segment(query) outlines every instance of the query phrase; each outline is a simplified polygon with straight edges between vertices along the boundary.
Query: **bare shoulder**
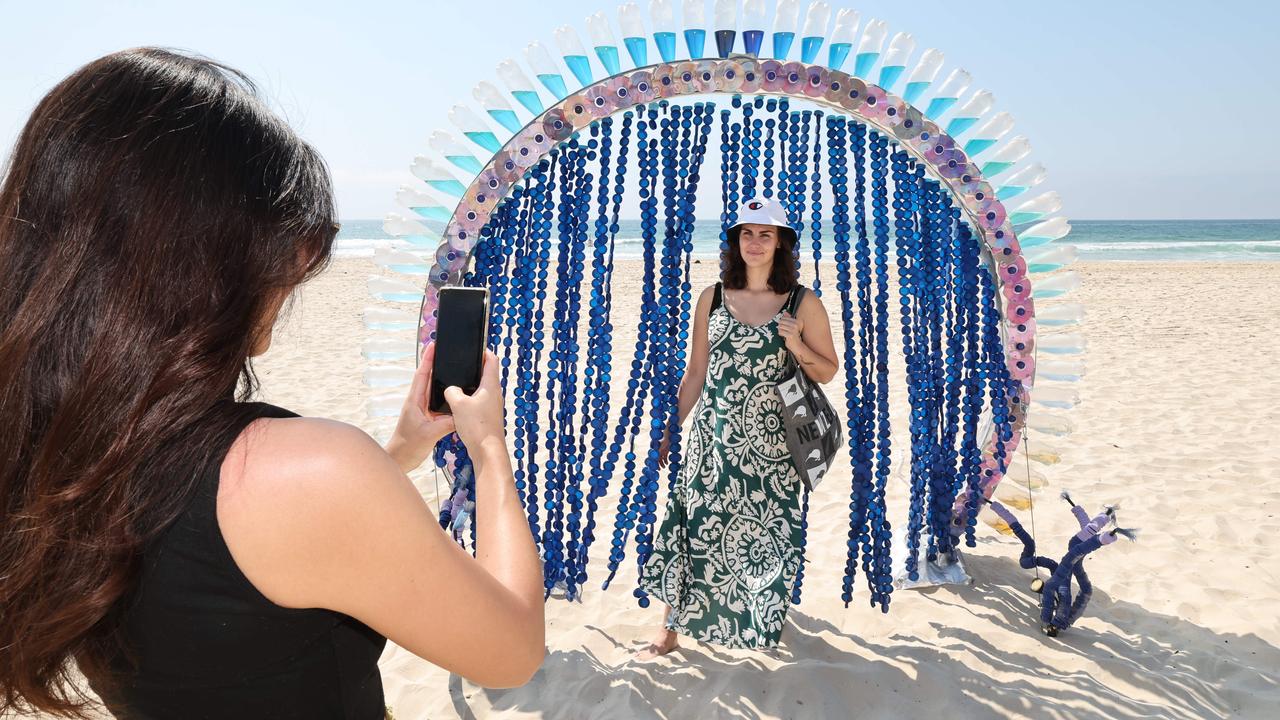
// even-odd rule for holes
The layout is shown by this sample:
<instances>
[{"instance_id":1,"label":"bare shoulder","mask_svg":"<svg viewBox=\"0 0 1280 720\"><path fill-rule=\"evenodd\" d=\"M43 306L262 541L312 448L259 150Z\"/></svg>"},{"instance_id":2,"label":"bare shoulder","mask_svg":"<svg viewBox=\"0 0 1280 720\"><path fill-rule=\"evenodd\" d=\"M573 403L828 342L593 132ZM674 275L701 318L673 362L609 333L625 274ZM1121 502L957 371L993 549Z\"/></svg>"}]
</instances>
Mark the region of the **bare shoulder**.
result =
<instances>
[{"instance_id":1,"label":"bare shoulder","mask_svg":"<svg viewBox=\"0 0 1280 720\"><path fill-rule=\"evenodd\" d=\"M391 461L381 447L363 431L345 423L319 418L263 418L252 423L235 441L223 462L219 492L219 507L232 506L242 497L267 492L273 497L287 498L296 494L347 493L351 488L350 477L365 471L383 469Z\"/></svg>"},{"instance_id":2,"label":"bare shoulder","mask_svg":"<svg viewBox=\"0 0 1280 720\"><path fill-rule=\"evenodd\" d=\"M349 547L353 536L367 531L367 518L385 517L398 503L421 501L397 465L370 436L349 424L314 418L255 420L235 442L222 465L217 503L217 519L224 539L238 566L257 589L276 604L288 607L311 607L317 605L317 581L325 577L327 568L342 561L343 547Z\"/></svg>"},{"instance_id":3,"label":"bare shoulder","mask_svg":"<svg viewBox=\"0 0 1280 720\"><path fill-rule=\"evenodd\" d=\"M798 310L800 314L828 316L825 305L820 297L810 289L805 288L808 290L802 296Z\"/></svg>"},{"instance_id":4,"label":"bare shoulder","mask_svg":"<svg viewBox=\"0 0 1280 720\"><path fill-rule=\"evenodd\" d=\"M716 285L710 285L703 289L700 294L696 306L697 317L703 317L708 315L715 292Z\"/></svg>"}]
</instances>

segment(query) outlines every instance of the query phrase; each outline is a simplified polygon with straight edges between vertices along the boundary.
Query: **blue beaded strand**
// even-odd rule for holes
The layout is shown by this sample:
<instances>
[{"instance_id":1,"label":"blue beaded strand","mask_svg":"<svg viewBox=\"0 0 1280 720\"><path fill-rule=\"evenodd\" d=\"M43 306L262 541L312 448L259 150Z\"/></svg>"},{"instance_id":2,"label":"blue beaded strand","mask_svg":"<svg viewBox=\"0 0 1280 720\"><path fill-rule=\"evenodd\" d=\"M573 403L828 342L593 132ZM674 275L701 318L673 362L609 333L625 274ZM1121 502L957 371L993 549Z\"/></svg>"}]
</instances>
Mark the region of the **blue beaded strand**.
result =
<instances>
[{"instance_id":1,"label":"blue beaded strand","mask_svg":"<svg viewBox=\"0 0 1280 720\"><path fill-rule=\"evenodd\" d=\"M920 537L925 521L924 505L926 500L929 471L927 456L929 403L927 370L922 366L924 341L922 287L927 281L927 269L922 261L921 236L915 222L917 211L915 186L909 170L907 153L898 150L891 155L892 174L894 183L893 202L896 237L895 247L899 269L899 301L902 330L902 340L907 372L908 399L911 410L909 423L911 456L910 471L910 499L908 517L906 570L911 581L919 580L918 566Z\"/></svg>"},{"instance_id":2,"label":"blue beaded strand","mask_svg":"<svg viewBox=\"0 0 1280 720\"><path fill-rule=\"evenodd\" d=\"M811 177L811 215L810 228L814 266L814 277L812 289L816 296L822 297L821 277L819 264L822 256L821 247L822 225L822 126L824 113L819 110L813 112L813 119L816 124L817 131L813 136L813 171ZM806 117L805 124L806 138L810 132L810 123ZM796 250L798 259L800 251L799 237Z\"/></svg>"},{"instance_id":3,"label":"blue beaded strand","mask_svg":"<svg viewBox=\"0 0 1280 720\"><path fill-rule=\"evenodd\" d=\"M617 460L616 447L606 452L610 406L610 391L612 367L612 301L611 288L620 210L625 188L633 113L628 112L624 117L618 141L618 154L612 196L608 195L607 175L610 147L608 142L612 120L607 118L602 123L601 177L599 201L600 215L597 221L593 272L592 309L594 314L589 354L593 360L587 371L595 370L596 385L590 413L593 427L591 446L592 461L590 491L587 500L587 518L578 564L580 571L579 583L586 583L589 550L593 541L599 500L605 494ZM610 200L611 206L606 216L606 203Z\"/></svg>"},{"instance_id":4,"label":"blue beaded strand","mask_svg":"<svg viewBox=\"0 0 1280 720\"><path fill-rule=\"evenodd\" d=\"M777 123L775 118L771 117L764 120L764 136L762 148L762 195L766 198L774 198L774 180L776 149L775 127ZM776 112L777 100L769 97L765 107L766 111L772 113Z\"/></svg>"},{"instance_id":5,"label":"blue beaded strand","mask_svg":"<svg viewBox=\"0 0 1280 720\"><path fill-rule=\"evenodd\" d=\"M888 611L889 599L893 589L891 565L891 544L892 528L886 512L885 495L892 462L892 444L889 406L888 347L888 297L889 275L888 249L889 241L887 175L887 139L878 133L871 132L871 183L876 292L874 297L875 311L875 394L876 428L875 487L869 510L872 579L871 605L880 607L883 613Z\"/></svg>"},{"instance_id":6,"label":"blue beaded strand","mask_svg":"<svg viewBox=\"0 0 1280 720\"><path fill-rule=\"evenodd\" d=\"M611 552L608 564L609 574L602 586L607 589L625 555L626 540L631 530L637 526L631 495L636 478L636 460L635 443L650 385L648 381L649 349L652 334L652 319L655 296L654 288L656 253L655 241L657 221L655 179L657 172L657 141L649 139L649 131L656 126L657 107L640 105L636 109L638 120L636 128L641 225L644 265L641 298L641 310L627 396L610 454L615 459L625 443L624 465Z\"/></svg>"}]
</instances>

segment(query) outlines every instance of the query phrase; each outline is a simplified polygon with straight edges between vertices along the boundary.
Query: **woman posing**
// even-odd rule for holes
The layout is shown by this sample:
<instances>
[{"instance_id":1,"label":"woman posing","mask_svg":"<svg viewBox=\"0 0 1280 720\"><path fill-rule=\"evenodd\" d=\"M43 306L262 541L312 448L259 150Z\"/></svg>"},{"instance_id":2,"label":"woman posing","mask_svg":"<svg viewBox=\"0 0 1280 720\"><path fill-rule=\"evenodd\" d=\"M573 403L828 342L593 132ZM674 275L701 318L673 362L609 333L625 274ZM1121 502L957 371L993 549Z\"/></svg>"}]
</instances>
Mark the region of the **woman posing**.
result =
<instances>
[{"instance_id":1,"label":"woman posing","mask_svg":"<svg viewBox=\"0 0 1280 720\"><path fill-rule=\"evenodd\" d=\"M675 650L679 634L730 647L765 648L777 645L789 604L792 584L800 562L802 484L788 453L776 383L784 377L789 353L810 379L825 384L838 369L829 321L821 300L799 287L794 252L797 233L787 225L785 211L773 200L755 199L745 202L739 223L729 230L722 282L703 291L697 304L691 356L678 394L680 423L692 412L695 419L684 440L684 460L640 583L646 591L666 603L662 628L639 656L644 660Z\"/></svg>"},{"instance_id":2,"label":"woman posing","mask_svg":"<svg viewBox=\"0 0 1280 720\"><path fill-rule=\"evenodd\" d=\"M104 56L63 80L40 102L18 139L0 187L0 589L0 713L23 707L61 713L87 710L71 674L76 665L114 713L127 718L383 718L385 705L377 661L387 639L480 685L511 686L527 681L544 656L541 566L511 477L493 356L477 393L447 392L454 417L434 416L423 410L433 353L428 350L387 449L354 427L245 401L254 382L248 361L268 349L275 317L292 290L327 264L336 230L332 189L323 160L257 99L246 77L212 62L154 48ZM457 429L476 463L479 556L474 559L449 540L407 477L444 435Z\"/></svg>"}]
</instances>

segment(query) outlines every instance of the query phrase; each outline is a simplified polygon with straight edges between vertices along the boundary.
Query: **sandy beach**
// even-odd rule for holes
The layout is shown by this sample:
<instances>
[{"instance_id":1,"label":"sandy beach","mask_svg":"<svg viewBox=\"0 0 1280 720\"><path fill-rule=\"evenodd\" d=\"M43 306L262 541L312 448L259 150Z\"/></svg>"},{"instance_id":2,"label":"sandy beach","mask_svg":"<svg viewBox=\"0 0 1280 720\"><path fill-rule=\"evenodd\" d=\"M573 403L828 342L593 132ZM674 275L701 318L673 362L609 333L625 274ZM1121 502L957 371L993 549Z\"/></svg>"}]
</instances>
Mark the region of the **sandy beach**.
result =
<instances>
[{"instance_id":1,"label":"sandy beach","mask_svg":"<svg viewBox=\"0 0 1280 720\"><path fill-rule=\"evenodd\" d=\"M630 592L636 577L633 553L609 591L598 590L608 546L596 546L587 593L581 602L549 601L545 665L526 687L496 691L475 686L389 644L381 662L387 700L398 718L918 718L1272 718L1280 692L1280 453L1272 439L1280 429L1280 342L1270 324L1280 313L1280 263L1080 263L1084 286L1071 300L1087 305L1088 376L1078 387L1083 403L1069 414L1077 430L1066 439L1029 438L1036 455L1060 455L1059 463L1031 465L1049 484L1034 495L1036 533L1045 554L1057 556L1076 527L1058 492L1065 488L1090 509L1118 502L1123 525L1142 529L1139 543L1119 542L1092 555L1086 564L1096 589L1087 612L1074 628L1051 640L1038 631L1038 597L1027 590L1032 574L1016 566L1020 543L984 525L964 560L975 584L894 592L889 615L867 607L862 577L849 609L840 600L849 471L846 463L814 494L803 601L791 610L780 648L768 653L730 650L689 641L667 658L644 664L631 658L659 621L657 610L638 608ZM366 418L361 311L369 304L365 280L381 270L366 259L342 259L300 292L270 351L257 362L263 398L305 414L345 420L379 435L391 421ZM639 264L623 264L614 293L618 314L636 316ZM412 476L429 504L437 503L436 475L428 469ZM694 265L696 284L713 281L716 263ZM889 502L898 508L906 495L897 471Z\"/></svg>"},{"instance_id":2,"label":"sandy beach","mask_svg":"<svg viewBox=\"0 0 1280 720\"><path fill-rule=\"evenodd\" d=\"M1032 574L1017 567L1018 541L980 525L978 546L965 554L973 586L895 592L889 615L867 607L863 582L849 609L839 600L849 476L847 462L814 496L803 602L791 610L780 649L770 654L734 651L688 641L668 658L640 664L630 652L650 635L659 615L635 605L633 555L609 591L598 590L606 547L597 546L587 596L577 604L553 599L548 606L548 658L531 683L514 690L485 691L390 645L381 662L388 701L399 718L613 718L764 717L776 718L1049 717L1270 718L1280 694L1280 450L1272 440L1280 428L1280 342L1271 324L1280 316L1280 264L1086 263L1077 266L1086 284L1072 299L1087 306L1088 376L1079 389L1083 403L1070 414L1077 431L1066 439L1030 439L1034 449L1058 450L1060 463L1034 466L1050 483L1035 496L1036 533L1046 553L1059 555L1073 529L1072 517L1056 493L1065 488L1090 509L1118 502L1123 525L1141 528L1140 541L1105 547L1087 561L1095 592L1087 613L1078 625L1054 640L1038 632L1038 597L1027 590ZM299 412L349 421L376 433L382 425L365 418L360 350L366 278L380 270L367 260L343 259L303 290L269 353L258 362L264 398ZM617 313L635 318L639 296L615 287ZM695 285L713 281L716 263L705 260L695 268ZM419 470L414 479L434 505L434 474ZM618 277L634 284L639 273L619 271Z\"/></svg>"}]
</instances>

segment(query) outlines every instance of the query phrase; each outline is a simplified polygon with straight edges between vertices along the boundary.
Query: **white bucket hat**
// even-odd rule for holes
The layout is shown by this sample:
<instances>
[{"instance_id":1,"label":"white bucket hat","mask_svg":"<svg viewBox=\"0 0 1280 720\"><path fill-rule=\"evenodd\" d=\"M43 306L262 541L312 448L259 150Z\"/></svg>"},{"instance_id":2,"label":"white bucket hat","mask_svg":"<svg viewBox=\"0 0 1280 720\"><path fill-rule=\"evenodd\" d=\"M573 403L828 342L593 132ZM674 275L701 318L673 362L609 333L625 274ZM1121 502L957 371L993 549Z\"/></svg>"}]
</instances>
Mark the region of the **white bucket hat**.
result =
<instances>
[{"instance_id":1,"label":"white bucket hat","mask_svg":"<svg viewBox=\"0 0 1280 720\"><path fill-rule=\"evenodd\" d=\"M771 225L779 227L781 231L779 235L788 234L793 248L797 239L797 234L794 228L790 226L785 209L776 200L768 198L749 198L741 205L736 223L727 230L727 236L730 241L736 242L741 226L748 224Z\"/></svg>"}]
</instances>

